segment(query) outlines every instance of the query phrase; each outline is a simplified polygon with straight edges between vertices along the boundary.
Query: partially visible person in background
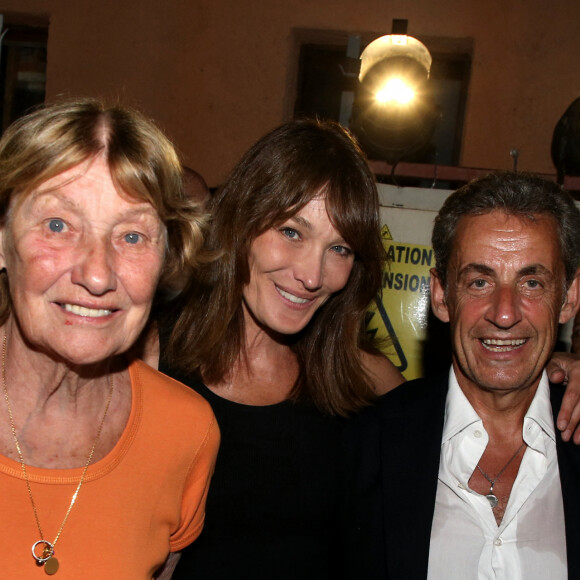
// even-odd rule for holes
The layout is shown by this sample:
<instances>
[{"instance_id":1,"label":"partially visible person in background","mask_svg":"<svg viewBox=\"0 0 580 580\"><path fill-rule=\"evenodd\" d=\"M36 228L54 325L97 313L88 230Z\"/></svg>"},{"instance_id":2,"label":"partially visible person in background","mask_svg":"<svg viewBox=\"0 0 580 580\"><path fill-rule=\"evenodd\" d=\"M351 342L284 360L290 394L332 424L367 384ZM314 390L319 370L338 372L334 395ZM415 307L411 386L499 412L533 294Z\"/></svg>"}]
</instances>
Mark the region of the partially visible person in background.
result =
<instances>
[{"instance_id":1,"label":"partially visible person in background","mask_svg":"<svg viewBox=\"0 0 580 580\"><path fill-rule=\"evenodd\" d=\"M161 333L170 339L162 342L161 370L185 382L211 402L222 432L222 444L208 500L206 526L199 540L184 552L173 578L219 579L335 579L340 575L339 504L341 489L341 431L344 417L371 403L376 396L400 384L404 378L376 348L364 329L366 308L380 290L385 256L379 232L377 189L365 159L351 136L337 124L295 120L269 133L247 152L209 204L213 218L207 249L220 255L216 261L202 265L196 281L178 304L179 319L172 329L161 320Z\"/></svg>"},{"instance_id":2,"label":"partially visible person in background","mask_svg":"<svg viewBox=\"0 0 580 580\"><path fill-rule=\"evenodd\" d=\"M203 527L206 495L218 448L219 430L209 404L192 390L163 375L128 354L147 321L157 288L175 290L176 279L196 267L204 222L199 206L183 195L181 167L172 145L151 122L135 112L85 99L45 107L15 122L0 140L0 334L1 346L0 467L2 578L35 580L42 571L66 580L169 578L180 550L197 538Z\"/></svg>"},{"instance_id":3,"label":"partially visible person in background","mask_svg":"<svg viewBox=\"0 0 580 580\"><path fill-rule=\"evenodd\" d=\"M183 185L185 193L190 199L202 206L206 204L211 197L210 191L203 177L196 171L184 165L183 170Z\"/></svg>"}]
</instances>

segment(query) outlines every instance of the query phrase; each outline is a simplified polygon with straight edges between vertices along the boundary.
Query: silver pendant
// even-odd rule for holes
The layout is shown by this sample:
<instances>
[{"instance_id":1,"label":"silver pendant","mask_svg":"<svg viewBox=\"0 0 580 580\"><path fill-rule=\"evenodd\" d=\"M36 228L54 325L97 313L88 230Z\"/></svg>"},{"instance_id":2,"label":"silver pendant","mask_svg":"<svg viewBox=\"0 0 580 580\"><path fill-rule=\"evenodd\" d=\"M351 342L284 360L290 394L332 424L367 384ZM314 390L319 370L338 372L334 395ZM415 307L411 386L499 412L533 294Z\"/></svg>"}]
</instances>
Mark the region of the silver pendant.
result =
<instances>
[{"instance_id":1,"label":"silver pendant","mask_svg":"<svg viewBox=\"0 0 580 580\"><path fill-rule=\"evenodd\" d=\"M498 504L498 498L493 494L491 493L485 496L489 503L492 509L496 507Z\"/></svg>"},{"instance_id":2,"label":"silver pendant","mask_svg":"<svg viewBox=\"0 0 580 580\"><path fill-rule=\"evenodd\" d=\"M33 544L32 549L32 554L38 566L43 566L54 554L54 545L46 540L39 540ZM36 552L37 547L42 547L42 556L38 556Z\"/></svg>"}]
</instances>

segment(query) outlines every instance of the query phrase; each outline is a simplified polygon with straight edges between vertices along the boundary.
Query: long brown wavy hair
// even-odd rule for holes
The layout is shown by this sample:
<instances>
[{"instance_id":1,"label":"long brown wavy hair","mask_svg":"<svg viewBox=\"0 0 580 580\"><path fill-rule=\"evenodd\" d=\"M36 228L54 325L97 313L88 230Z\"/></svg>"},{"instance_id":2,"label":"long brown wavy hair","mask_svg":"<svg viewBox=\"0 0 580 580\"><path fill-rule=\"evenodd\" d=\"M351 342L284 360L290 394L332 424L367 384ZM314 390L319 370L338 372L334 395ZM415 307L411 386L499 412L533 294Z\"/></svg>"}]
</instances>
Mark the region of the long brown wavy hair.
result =
<instances>
[{"instance_id":1,"label":"long brown wavy hair","mask_svg":"<svg viewBox=\"0 0 580 580\"><path fill-rule=\"evenodd\" d=\"M266 135L247 152L208 205L213 219L206 248L220 256L217 260L201 266L196 279L179 303L177 319L165 355L170 365L186 373L198 373L209 383L218 383L226 377L245 348L245 332L241 293L249 280L248 254L252 242L268 229L287 220L322 192L331 222L355 252L354 264L346 286L321 306L305 329L291 339L291 347L299 363L299 375L291 395L294 400L310 401L323 412L343 416L369 404L374 398L371 382L361 363L361 350L377 352L364 329L365 314L370 301L380 292L384 253L379 230L378 197L375 182L362 153L352 136L338 124L308 120L296 120L283 125Z\"/></svg>"}]
</instances>

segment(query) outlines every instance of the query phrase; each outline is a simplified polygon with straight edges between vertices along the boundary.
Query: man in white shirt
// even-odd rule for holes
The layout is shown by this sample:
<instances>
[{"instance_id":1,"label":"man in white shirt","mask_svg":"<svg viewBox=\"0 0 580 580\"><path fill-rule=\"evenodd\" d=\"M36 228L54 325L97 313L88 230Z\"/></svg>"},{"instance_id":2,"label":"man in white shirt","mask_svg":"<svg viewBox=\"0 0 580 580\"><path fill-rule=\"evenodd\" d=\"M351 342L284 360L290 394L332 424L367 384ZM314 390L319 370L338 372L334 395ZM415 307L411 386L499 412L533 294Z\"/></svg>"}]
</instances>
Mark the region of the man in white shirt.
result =
<instances>
[{"instance_id":1,"label":"man in white shirt","mask_svg":"<svg viewBox=\"0 0 580 580\"><path fill-rule=\"evenodd\" d=\"M434 223L433 241L437 267L431 271L431 302L434 315L450 327L453 365L447 377L415 380L384 396L375 409L359 422L359 440L371 443L357 459L354 499L354 550L366 554L365 564L350 569L349 577L445 580L561 580L580 577L580 449L556 436L554 421L562 397L559 388L551 389L544 369L556 342L558 325L573 318L580 305L580 214L569 196L556 184L526 174L500 173L474 181L449 196Z\"/></svg>"}]
</instances>

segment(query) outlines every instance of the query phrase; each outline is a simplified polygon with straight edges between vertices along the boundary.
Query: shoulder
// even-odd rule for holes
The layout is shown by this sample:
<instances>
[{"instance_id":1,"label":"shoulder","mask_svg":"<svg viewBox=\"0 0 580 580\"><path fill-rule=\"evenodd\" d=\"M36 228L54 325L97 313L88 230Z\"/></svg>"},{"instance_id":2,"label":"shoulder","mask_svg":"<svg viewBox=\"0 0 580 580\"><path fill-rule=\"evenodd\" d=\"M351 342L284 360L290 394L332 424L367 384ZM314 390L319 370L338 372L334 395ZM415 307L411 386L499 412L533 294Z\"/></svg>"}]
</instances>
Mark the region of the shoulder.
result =
<instances>
[{"instance_id":1,"label":"shoulder","mask_svg":"<svg viewBox=\"0 0 580 580\"><path fill-rule=\"evenodd\" d=\"M394 365L386 356L379 354L372 354L361 350L361 360L363 367L368 374L372 382L376 395L382 395L390 391L405 382L405 378L403 376Z\"/></svg>"},{"instance_id":2,"label":"shoulder","mask_svg":"<svg viewBox=\"0 0 580 580\"><path fill-rule=\"evenodd\" d=\"M448 383L446 374L429 378L420 378L405 382L379 396L373 404L352 416L348 422L350 430L359 431L376 432L382 422L391 421L394 417L418 415L425 413L435 412L439 409L444 408Z\"/></svg>"},{"instance_id":3,"label":"shoulder","mask_svg":"<svg viewBox=\"0 0 580 580\"><path fill-rule=\"evenodd\" d=\"M361 456L350 461L367 469L381 462L385 452L395 452L419 441L424 445L428 444L432 433L439 434L438 444L440 447L440 434L444 423L447 386L447 378L438 379L417 379L408 382L378 398L374 405L365 409L350 420L345 431L345 438L348 454Z\"/></svg>"},{"instance_id":4,"label":"shoulder","mask_svg":"<svg viewBox=\"0 0 580 580\"><path fill-rule=\"evenodd\" d=\"M210 404L199 394L191 388L151 367L139 359L130 364L131 380L141 387L145 404L149 406L154 406L156 413L160 416L167 413L176 418L180 416L188 417L195 416L197 422L211 422L216 421Z\"/></svg>"},{"instance_id":5,"label":"shoulder","mask_svg":"<svg viewBox=\"0 0 580 580\"><path fill-rule=\"evenodd\" d=\"M429 409L438 405L444 405L448 386L448 379L446 375L438 375L434 377L416 379L406 382L399 387L385 394L377 399L376 406L378 415L416 412L423 408Z\"/></svg>"},{"instance_id":6,"label":"shoulder","mask_svg":"<svg viewBox=\"0 0 580 580\"><path fill-rule=\"evenodd\" d=\"M132 386L132 408L125 434L126 450L129 460L135 464L140 464L144 458L166 473L166 479L176 478L172 481L179 481L186 473L197 474L210 473L219 447L220 435L218 424L210 405L205 399L184 385L150 367L139 359L130 364L129 369Z\"/></svg>"}]
</instances>

